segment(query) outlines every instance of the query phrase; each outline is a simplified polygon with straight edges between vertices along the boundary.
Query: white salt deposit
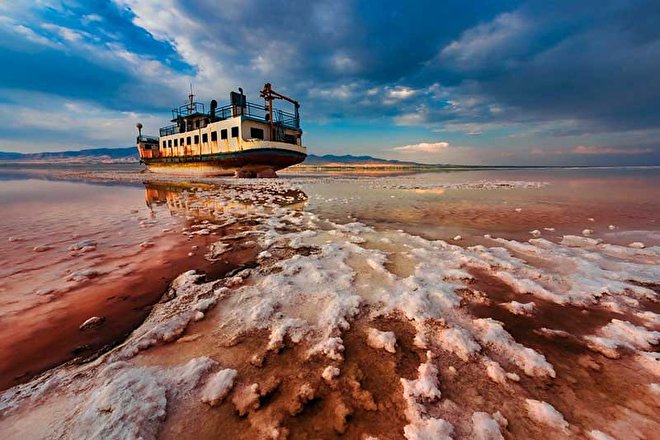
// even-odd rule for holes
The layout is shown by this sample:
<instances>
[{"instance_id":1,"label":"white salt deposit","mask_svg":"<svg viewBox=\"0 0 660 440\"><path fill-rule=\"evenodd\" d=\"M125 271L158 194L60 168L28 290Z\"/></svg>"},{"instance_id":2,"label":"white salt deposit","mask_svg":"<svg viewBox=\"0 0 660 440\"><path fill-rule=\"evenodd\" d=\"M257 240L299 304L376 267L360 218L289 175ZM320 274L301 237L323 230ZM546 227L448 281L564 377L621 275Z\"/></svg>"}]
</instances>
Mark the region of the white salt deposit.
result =
<instances>
[{"instance_id":1,"label":"white salt deposit","mask_svg":"<svg viewBox=\"0 0 660 440\"><path fill-rule=\"evenodd\" d=\"M74 438L102 438L107 439L131 438L156 439L159 427L166 415L169 394L174 397L179 393L188 391L196 387L201 378L216 365L211 359L203 357L193 359L183 366L169 370L143 367L134 367L124 362L112 363L100 373L102 384L94 389L88 399L81 407L82 412L75 417L70 436Z\"/></svg>"},{"instance_id":2,"label":"white salt deposit","mask_svg":"<svg viewBox=\"0 0 660 440\"><path fill-rule=\"evenodd\" d=\"M498 424L501 428L507 428L508 426L508 420L504 417L500 411L496 411L496 412L492 414L494 420L496 420Z\"/></svg>"},{"instance_id":3,"label":"white salt deposit","mask_svg":"<svg viewBox=\"0 0 660 440\"><path fill-rule=\"evenodd\" d=\"M367 344L373 348L380 349L384 349L391 353L396 353L396 335L392 332L380 331L374 328L369 328L367 331Z\"/></svg>"},{"instance_id":4,"label":"white salt deposit","mask_svg":"<svg viewBox=\"0 0 660 440\"><path fill-rule=\"evenodd\" d=\"M472 422L473 426L472 431L472 437L476 440L503 440L504 438L500 431L500 427L497 421L487 413L483 412L475 412L472 416Z\"/></svg>"},{"instance_id":5,"label":"white salt deposit","mask_svg":"<svg viewBox=\"0 0 660 440\"><path fill-rule=\"evenodd\" d=\"M278 350L284 346L285 337L288 335L289 339L294 343L298 343L302 340L309 330L309 326L306 320L289 318L276 322L273 326L267 348L269 350Z\"/></svg>"},{"instance_id":6,"label":"white salt deposit","mask_svg":"<svg viewBox=\"0 0 660 440\"><path fill-rule=\"evenodd\" d=\"M640 242L632 242L627 246L631 248L642 249L646 247L644 243Z\"/></svg>"},{"instance_id":7,"label":"white salt deposit","mask_svg":"<svg viewBox=\"0 0 660 440\"><path fill-rule=\"evenodd\" d=\"M91 329L99 326L105 321L105 317L93 316L95 317L91 317L85 321L79 326L80 330L84 330L83 331Z\"/></svg>"},{"instance_id":8,"label":"white salt deposit","mask_svg":"<svg viewBox=\"0 0 660 440\"><path fill-rule=\"evenodd\" d=\"M601 353L608 357L613 358L619 357L618 347L625 347L638 350L651 350L653 346L657 345L660 339L660 332L656 331L651 331L641 326L637 326L629 322L616 319L613 319L610 323L600 329L597 336L593 336L589 335L584 337L589 347L593 350Z\"/></svg>"},{"instance_id":9,"label":"white salt deposit","mask_svg":"<svg viewBox=\"0 0 660 440\"><path fill-rule=\"evenodd\" d=\"M548 337L557 337L566 338L571 336L568 332L561 330L551 329L543 327L542 328L536 329L535 328L534 332Z\"/></svg>"},{"instance_id":10,"label":"white salt deposit","mask_svg":"<svg viewBox=\"0 0 660 440\"><path fill-rule=\"evenodd\" d=\"M481 348L467 330L456 327L440 330L438 334L439 340L441 347L453 353L466 362L469 360L470 355L479 352Z\"/></svg>"},{"instance_id":11,"label":"white salt deposit","mask_svg":"<svg viewBox=\"0 0 660 440\"><path fill-rule=\"evenodd\" d=\"M501 305L512 313L518 315L523 315L530 316L536 311L536 306L534 302L525 303L521 303L516 301L512 301L508 303L504 303Z\"/></svg>"},{"instance_id":12,"label":"white salt deposit","mask_svg":"<svg viewBox=\"0 0 660 440\"><path fill-rule=\"evenodd\" d=\"M488 358L484 356L483 361L484 365L486 368L486 372L489 378L495 382L501 384L506 384L506 373L499 363Z\"/></svg>"},{"instance_id":13,"label":"white salt deposit","mask_svg":"<svg viewBox=\"0 0 660 440\"><path fill-rule=\"evenodd\" d=\"M590 439L595 440L617 440L612 437L600 431L596 430L589 431L589 435Z\"/></svg>"},{"instance_id":14,"label":"white salt deposit","mask_svg":"<svg viewBox=\"0 0 660 440\"><path fill-rule=\"evenodd\" d=\"M234 385L234 381L238 371L231 369L223 369L210 377L202 391L201 396L201 401L210 405L211 406L217 406L222 402Z\"/></svg>"},{"instance_id":15,"label":"white salt deposit","mask_svg":"<svg viewBox=\"0 0 660 440\"><path fill-rule=\"evenodd\" d=\"M644 311L640 312L636 312L635 315L640 318L647 322L649 324L653 326L660 326L660 314L650 311Z\"/></svg>"},{"instance_id":16,"label":"white salt deposit","mask_svg":"<svg viewBox=\"0 0 660 440\"><path fill-rule=\"evenodd\" d=\"M509 357L512 362L522 369L529 376L549 376L554 378L556 374L552 365L547 361L543 355L535 351L516 342L508 332L506 332L500 323L490 318L473 320L478 339L489 346L496 351L500 352L504 355Z\"/></svg>"},{"instance_id":17,"label":"white salt deposit","mask_svg":"<svg viewBox=\"0 0 660 440\"><path fill-rule=\"evenodd\" d=\"M447 420L432 418L416 420L415 423L404 426L404 435L407 440L452 440L453 427Z\"/></svg>"},{"instance_id":18,"label":"white salt deposit","mask_svg":"<svg viewBox=\"0 0 660 440\"><path fill-rule=\"evenodd\" d=\"M406 426L408 430L407 438L436 438L422 436L427 435L439 434L436 429L442 425L441 421L433 422L425 416L426 410L425 405L436 401L441 398L441 392L438 387L438 370L431 358L431 352L427 352L427 361L418 367L418 379L410 380L403 378L400 379L403 389L403 398L406 403L406 417L411 424ZM450 429L446 435L452 433ZM449 427L443 426L446 430Z\"/></svg>"},{"instance_id":19,"label":"white salt deposit","mask_svg":"<svg viewBox=\"0 0 660 440\"><path fill-rule=\"evenodd\" d=\"M556 410L553 406L546 402L532 399L525 399L528 414L532 420L563 432L568 432L569 425L560 412Z\"/></svg>"},{"instance_id":20,"label":"white salt deposit","mask_svg":"<svg viewBox=\"0 0 660 440\"><path fill-rule=\"evenodd\" d=\"M617 340L634 348L642 350L650 350L653 345L657 345L660 338L660 332L656 331L648 331L645 327L633 325L629 322L616 319L612 319L610 323L601 329L601 334L608 338Z\"/></svg>"}]
</instances>

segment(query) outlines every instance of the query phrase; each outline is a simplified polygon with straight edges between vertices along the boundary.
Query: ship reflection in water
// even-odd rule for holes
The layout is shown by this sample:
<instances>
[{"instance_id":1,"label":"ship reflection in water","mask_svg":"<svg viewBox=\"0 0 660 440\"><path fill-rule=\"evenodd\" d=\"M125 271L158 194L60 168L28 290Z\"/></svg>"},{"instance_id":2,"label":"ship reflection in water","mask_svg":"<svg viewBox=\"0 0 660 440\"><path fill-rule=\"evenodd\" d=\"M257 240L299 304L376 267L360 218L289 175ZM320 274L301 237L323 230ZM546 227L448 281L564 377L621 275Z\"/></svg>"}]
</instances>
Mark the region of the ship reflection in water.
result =
<instances>
[{"instance_id":1,"label":"ship reflection in water","mask_svg":"<svg viewBox=\"0 0 660 440\"><path fill-rule=\"evenodd\" d=\"M249 187L239 187L227 185L217 185L205 183L175 182L155 182L145 181L145 202L151 211L160 206L166 206L172 216L183 216L191 220L213 221L230 216L242 217L262 214L276 207L285 207L296 210L303 209L308 198L302 190L279 187L255 190Z\"/></svg>"}]
</instances>

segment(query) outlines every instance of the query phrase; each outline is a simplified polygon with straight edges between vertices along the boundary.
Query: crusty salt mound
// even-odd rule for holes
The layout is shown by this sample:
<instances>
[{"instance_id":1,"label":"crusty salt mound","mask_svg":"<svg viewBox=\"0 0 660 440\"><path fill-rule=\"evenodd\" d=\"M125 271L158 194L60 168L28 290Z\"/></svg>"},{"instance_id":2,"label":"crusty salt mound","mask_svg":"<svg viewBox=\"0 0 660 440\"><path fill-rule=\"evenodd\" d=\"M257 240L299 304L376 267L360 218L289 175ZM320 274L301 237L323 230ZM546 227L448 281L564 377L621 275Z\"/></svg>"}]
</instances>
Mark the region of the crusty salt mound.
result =
<instances>
[{"instance_id":1,"label":"crusty salt mound","mask_svg":"<svg viewBox=\"0 0 660 440\"><path fill-rule=\"evenodd\" d=\"M145 322L124 343L89 364L63 366L0 395L0 430L5 438L266 438L373 438L442 439L653 438L660 421L656 388L659 381L657 288L660 277L660 248L618 246L585 236L565 236L559 243L537 237L525 242L493 238L494 246L463 247L442 241L431 241L400 231L378 230L359 222L339 224L300 209L285 181L254 181L224 193L198 192L195 200L237 197L243 203L206 212L207 222L185 232L192 234L210 233L236 216L249 219L253 227L232 238L219 237L210 243L209 258L220 259L230 246L245 242L255 249L253 266L213 281L191 270L178 277Z\"/></svg>"}]
</instances>

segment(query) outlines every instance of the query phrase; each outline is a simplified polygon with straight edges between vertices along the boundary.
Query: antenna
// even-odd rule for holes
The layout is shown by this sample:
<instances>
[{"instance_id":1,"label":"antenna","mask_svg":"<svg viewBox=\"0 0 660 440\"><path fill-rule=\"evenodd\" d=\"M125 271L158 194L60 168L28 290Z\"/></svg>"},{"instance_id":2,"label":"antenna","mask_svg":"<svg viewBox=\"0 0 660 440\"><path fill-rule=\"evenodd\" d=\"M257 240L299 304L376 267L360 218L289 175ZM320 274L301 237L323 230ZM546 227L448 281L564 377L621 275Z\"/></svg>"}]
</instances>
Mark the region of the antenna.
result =
<instances>
[{"instance_id":1,"label":"antenna","mask_svg":"<svg viewBox=\"0 0 660 440\"><path fill-rule=\"evenodd\" d=\"M194 101L193 86L191 81L190 86L190 93L188 97L189 97L189 113L192 113L194 109Z\"/></svg>"}]
</instances>

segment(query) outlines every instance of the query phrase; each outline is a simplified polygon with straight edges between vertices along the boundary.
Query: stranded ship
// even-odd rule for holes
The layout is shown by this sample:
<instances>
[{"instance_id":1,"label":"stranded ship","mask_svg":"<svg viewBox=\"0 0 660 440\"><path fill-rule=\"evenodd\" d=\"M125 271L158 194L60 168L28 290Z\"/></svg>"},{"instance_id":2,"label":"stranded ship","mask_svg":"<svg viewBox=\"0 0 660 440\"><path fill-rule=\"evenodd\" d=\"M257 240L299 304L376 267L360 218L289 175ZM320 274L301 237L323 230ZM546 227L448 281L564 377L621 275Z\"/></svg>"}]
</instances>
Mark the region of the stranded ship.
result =
<instances>
[{"instance_id":1,"label":"stranded ship","mask_svg":"<svg viewBox=\"0 0 660 440\"><path fill-rule=\"evenodd\" d=\"M150 171L179 174L216 175L234 175L238 177L276 177L276 171L301 162L307 157L307 149L302 144L302 133L299 114L300 104L295 100L274 91L271 84L266 83L260 93L266 104L256 104L247 101L242 89L230 93L230 104L218 108L217 101L211 100L208 113L203 103L195 102L191 87L188 103L172 110L172 125L161 128L158 137L142 135L142 124L138 123L137 146L141 160ZM274 100L283 100L293 105L293 112L274 108Z\"/></svg>"}]
</instances>

